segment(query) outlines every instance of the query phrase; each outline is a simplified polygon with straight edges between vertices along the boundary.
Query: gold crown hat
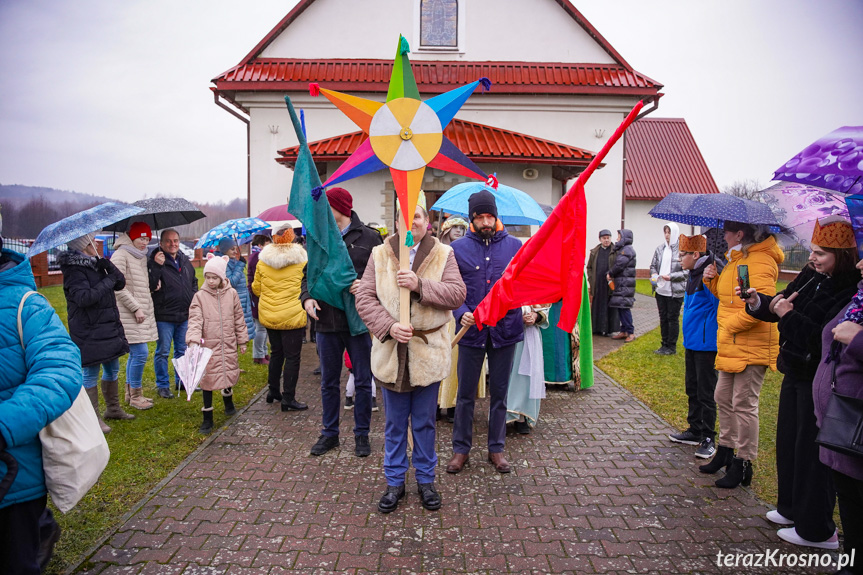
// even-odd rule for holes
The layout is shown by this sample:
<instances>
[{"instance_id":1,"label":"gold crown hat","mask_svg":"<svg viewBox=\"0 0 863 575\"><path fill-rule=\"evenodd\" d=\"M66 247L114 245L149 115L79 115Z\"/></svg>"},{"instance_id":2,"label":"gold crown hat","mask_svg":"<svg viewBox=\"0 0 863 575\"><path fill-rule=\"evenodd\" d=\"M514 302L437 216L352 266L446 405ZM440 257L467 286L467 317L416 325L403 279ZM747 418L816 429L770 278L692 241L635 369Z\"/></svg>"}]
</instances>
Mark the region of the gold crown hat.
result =
<instances>
[{"instance_id":1,"label":"gold crown hat","mask_svg":"<svg viewBox=\"0 0 863 575\"><path fill-rule=\"evenodd\" d=\"M842 218L830 217L825 219L823 225L820 220L816 220L815 226L810 243L823 247L838 249L857 248L857 246L852 226L850 222Z\"/></svg>"},{"instance_id":2,"label":"gold crown hat","mask_svg":"<svg viewBox=\"0 0 863 575\"><path fill-rule=\"evenodd\" d=\"M704 254L707 249L707 241L706 237L702 235L688 236L681 234L679 237L679 243L678 248L679 252L697 252Z\"/></svg>"}]
</instances>

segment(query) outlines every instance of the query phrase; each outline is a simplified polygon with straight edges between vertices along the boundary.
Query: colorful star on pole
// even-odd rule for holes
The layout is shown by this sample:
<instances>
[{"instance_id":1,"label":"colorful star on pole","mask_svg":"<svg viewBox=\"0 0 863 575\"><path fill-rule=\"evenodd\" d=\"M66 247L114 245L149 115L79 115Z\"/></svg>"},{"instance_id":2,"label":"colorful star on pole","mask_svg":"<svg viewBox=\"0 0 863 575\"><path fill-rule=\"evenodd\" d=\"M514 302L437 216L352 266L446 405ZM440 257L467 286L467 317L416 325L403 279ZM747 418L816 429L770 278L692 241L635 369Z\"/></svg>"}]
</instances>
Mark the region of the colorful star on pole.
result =
<instances>
[{"instance_id":1,"label":"colorful star on pole","mask_svg":"<svg viewBox=\"0 0 863 575\"><path fill-rule=\"evenodd\" d=\"M410 230L423 180L426 166L484 181L488 176L443 135L443 131L470 95L481 85L485 91L490 88L491 82L485 78L422 102L408 57L409 47L405 38L400 36L385 104L322 88L317 84L309 84L312 96L323 94L369 136L322 186L327 187L363 175L388 168L392 176L404 225L406 246L414 245Z\"/></svg>"}]
</instances>

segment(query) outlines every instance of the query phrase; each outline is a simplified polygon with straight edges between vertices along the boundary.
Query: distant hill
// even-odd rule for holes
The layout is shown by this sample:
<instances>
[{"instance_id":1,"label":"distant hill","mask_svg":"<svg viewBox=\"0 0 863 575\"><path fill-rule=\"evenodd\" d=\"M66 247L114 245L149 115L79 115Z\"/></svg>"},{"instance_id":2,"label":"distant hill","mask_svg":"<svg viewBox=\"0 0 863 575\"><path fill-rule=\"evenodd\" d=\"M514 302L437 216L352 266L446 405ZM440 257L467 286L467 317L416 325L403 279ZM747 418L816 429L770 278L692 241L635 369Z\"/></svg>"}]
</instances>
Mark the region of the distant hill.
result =
<instances>
[{"instance_id":1,"label":"distant hill","mask_svg":"<svg viewBox=\"0 0 863 575\"><path fill-rule=\"evenodd\" d=\"M111 198L76 192L45 187L28 186L15 184L7 185L0 184L0 203L14 203L19 205L40 197L53 204L62 203L95 205L107 201L111 201Z\"/></svg>"}]
</instances>

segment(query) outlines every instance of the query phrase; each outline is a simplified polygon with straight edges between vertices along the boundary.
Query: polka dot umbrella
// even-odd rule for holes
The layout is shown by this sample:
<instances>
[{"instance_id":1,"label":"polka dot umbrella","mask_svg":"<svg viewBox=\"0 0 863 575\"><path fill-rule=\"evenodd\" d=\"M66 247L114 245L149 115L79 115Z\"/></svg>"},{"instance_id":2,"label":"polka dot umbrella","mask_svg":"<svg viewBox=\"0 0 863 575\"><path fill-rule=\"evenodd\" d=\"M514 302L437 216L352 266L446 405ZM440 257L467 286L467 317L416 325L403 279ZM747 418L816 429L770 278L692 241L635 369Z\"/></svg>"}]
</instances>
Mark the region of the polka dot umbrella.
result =
<instances>
[{"instance_id":1,"label":"polka dot umbrella","mask_svg":"<svg viewBox=\"0 0 863 575\"><path fill-rule=\"evenodd\" d=\"M721 227L725 221L732 221L753 224L769 225L772 232L779 232L781 224L766 204L723 193L715 194L694 194L672 193L658 203L649 213L652 217L685 224L707 227Z\"/></svg>"}]
</instances>

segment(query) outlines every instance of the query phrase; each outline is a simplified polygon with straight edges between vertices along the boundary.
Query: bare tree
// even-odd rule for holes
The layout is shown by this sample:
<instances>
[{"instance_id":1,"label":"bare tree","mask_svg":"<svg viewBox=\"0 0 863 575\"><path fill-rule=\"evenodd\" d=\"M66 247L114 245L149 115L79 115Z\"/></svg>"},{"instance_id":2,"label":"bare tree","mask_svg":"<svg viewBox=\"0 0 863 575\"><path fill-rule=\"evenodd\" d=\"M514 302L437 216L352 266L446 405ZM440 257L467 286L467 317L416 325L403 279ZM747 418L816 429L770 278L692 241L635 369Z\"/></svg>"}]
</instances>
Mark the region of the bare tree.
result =
<instances>
[{"instance_id":1,"label":"bare tree","mask_svg":"<svg viewBox=\"0 0 863 575\"><path fill-rule=\"evenodd\" d=\"M759 193L762 189L760 182L756 179L749 179L745 180L739 180L730 185L723 188L722 192L746 199L757 201L761 201Z\"/></svg>"}]
</instances>

